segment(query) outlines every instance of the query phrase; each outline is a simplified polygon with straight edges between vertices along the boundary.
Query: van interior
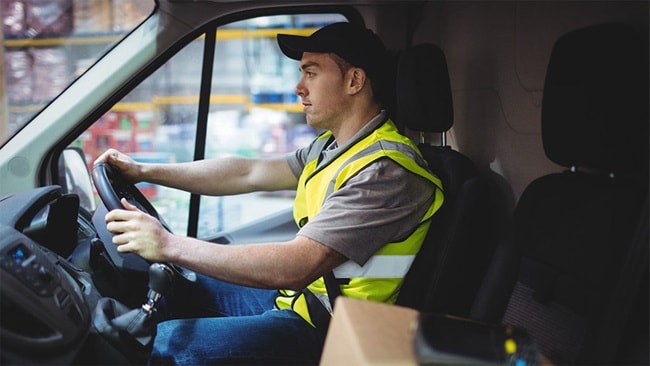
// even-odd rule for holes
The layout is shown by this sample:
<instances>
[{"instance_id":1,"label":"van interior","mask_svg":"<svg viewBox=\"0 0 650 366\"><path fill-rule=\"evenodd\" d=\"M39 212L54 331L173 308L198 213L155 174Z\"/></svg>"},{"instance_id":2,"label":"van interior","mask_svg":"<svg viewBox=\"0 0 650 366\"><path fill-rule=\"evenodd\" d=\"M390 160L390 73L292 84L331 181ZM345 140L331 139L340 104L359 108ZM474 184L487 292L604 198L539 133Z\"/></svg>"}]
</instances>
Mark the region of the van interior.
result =
<instances>
[{"instance_id":1,"label":"van interior","mask_svg":"<svg viewBox=\"0 0 650 366\"><path fill-rule=\"evenodd\" d=\"M292 16L291 27L308 32L327 22L342 20L364 24L380 36L391 53L394 83L386 110L402 131L416 142L432 170L444 181L445 205L434 218L424 246L407 275L396 305L411 308L425 314L444 314L487 324L507 325L525 331L540 352L551 364L649 364L648 269L649 83L648 66L649 3L645 1L428 1L416 0L302 1L152 0L139 23L102 49L102 54L48 100L35 103L19 100L8 78L16 76L5 60L48 47L47 40L66 38L45 33L30 37L11 32L5 17L17 1L3 1L5 55L0 141L2 292L1 363L83 364L87 363L142 363L142 352L96 331L96 306L109 297L131 310L146 300L150 264L117 253L102 222L106 209L89 172L100 149L126 147L110 136L90 148L88 136L107 130L110 123L123 127L122 134L135 129L137 117L143 138L129 152L146 162L192 161L228 153L251 154L287 153L297 140L315 137L306 127L293 90L298 64L286 67L266 52L274 37L260 36L238 47L226 42L247 32L287 31L287 25L258 21ZM291 215L291 193L284 192L247 198L236 206L227 199L182 195L153 186L138 186L142 198L173 230L224 245L291 237L297 231ZM247 210L273 214L230 224L233 216ZM73 49L84 42L84 35L65 33L78 44L61 46ZM229 86L250 81L250 96ZM144 100L139 99L148 89L170 91ZM246 131L247 126L265 126L260 138ZM72 162L80 159L81 177L71 173ZM23 276L26 260L40 265ZM236 50L237 58L221 63L225 53ZM166 86L162 75L183 80ZM262 72L271 64L277 72L270 78ZM470 349L473 336L456 343ZM249 70L241 80L230 70ZM284 87L279 91L258 91L271 85ZM296 19L319 19L297 27ZM275 202L288 197L287 204L275 210ZM149 138L164 130L166 137Z\"/></svg>"}]
</instances>

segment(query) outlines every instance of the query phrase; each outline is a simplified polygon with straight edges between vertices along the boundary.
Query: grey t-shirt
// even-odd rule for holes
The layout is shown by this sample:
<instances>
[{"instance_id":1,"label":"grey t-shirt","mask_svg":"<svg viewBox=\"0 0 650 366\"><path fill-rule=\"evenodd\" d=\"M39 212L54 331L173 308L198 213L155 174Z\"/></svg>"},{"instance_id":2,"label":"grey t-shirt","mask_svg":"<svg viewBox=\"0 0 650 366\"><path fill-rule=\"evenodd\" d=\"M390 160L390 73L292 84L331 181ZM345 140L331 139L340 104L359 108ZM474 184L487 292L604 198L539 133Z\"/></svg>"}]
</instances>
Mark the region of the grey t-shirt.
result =
<instances>
[{"instance_id":1,"label":"grey t-shirt","mask_svg":"<svg viewBox=\"0 0 650 366\"><path fill-rule=\"evenodd\" d=\"M389 158L381 158L371 164L349 180L338 190L327 197L319 212L299 230L298 234L315 240L335 250L351 260L362 266L375 252L388 243L405 239L417 226L433 200L435 187L430 181L410 172ZM287 160L295 176L299 177L305 165L311 145L286 156ZM383 111L368 123L355 137L375 128L386 119ZM337 147L335 141L327 150L322 159L321 165L334 155L335 150L346 146Z\"/></svg>"}]
</instances>

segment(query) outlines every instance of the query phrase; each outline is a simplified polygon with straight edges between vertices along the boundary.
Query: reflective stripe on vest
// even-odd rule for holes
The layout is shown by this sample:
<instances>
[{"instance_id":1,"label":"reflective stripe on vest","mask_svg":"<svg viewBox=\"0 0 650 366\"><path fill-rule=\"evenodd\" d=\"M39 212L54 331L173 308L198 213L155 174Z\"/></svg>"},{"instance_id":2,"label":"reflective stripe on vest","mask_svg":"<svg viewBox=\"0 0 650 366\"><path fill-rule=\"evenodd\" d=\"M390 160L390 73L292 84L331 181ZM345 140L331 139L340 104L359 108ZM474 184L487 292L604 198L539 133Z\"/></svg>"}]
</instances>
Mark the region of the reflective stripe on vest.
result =
<instances>
[{"instance_id":1,"label":"reflective stripe on vest","mask_svg":"<svg viewBox=\"0 0 650 366\"><path fill-rule=\"evenodd\" d=\"M348 261L334 269L333 272L336 278L370 277L373 278L396 278L403 277L407 272L416 255L395 255L393 256L383 255L371 257L363 267L352 261Z\"/></svg>"},{"instance_id":2,"label":"reflective stripe on vest","mask_svg":"<svg viewBox=\"0 0 650 366\"><path fill-rule=\"evenodd\" d=\"M337 152L335 157L322 166L318 165L320 154L332 140L331 132L324 133L314 142L299 180L294 207L294 218L299 226L303 226L312 217L317 214L328 196L339 189L352 177L369 165L381 158L389 158L411 172L428 180L435 186L433 202L425 215L421 218L419 226L404 240L386 244L362 266L349 261L336 268L334 272L337 278L350 278L349 283L341 286L341 291L344 296L381 302L394 303L403 279L421 246L429 227L431 216L441 207L443 199L441 181L430 173L418 149L412 141L399 133L392 121L388 120L379 127L343 150ZM290 307L313 325L302 299L292 299L288 296L276 298L276 304L280 308ZM322 277L308 286L309 290L318 295L327 294L324 282Z\"/></svg>"}]
</instances>

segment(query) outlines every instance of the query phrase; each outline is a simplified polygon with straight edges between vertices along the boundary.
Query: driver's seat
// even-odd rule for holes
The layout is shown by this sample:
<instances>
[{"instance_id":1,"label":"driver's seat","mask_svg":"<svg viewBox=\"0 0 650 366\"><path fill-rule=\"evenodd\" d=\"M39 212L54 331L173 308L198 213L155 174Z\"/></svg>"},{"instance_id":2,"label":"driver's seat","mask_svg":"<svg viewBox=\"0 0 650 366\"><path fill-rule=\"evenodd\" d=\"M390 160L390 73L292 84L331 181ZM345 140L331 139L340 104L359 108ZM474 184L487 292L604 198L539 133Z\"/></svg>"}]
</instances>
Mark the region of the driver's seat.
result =
<instances>
[{"instance_id":1,"label":"driver's seat","mask_svg":"<svg viewBox=\"0 0 650 366\"><path fill-rule=\"evenodd\" d=\"M471 159L446 144L446 132L453 126L453 109L451 85L445 55L438 46L428 43L423 43L405 49L398 56L396 87L396 122L410 131L420 133L421 138L418 146L430 168L442 181L445 200L439 211L433 216L430 228L424 243L405 279L397 301L398 305L407 306L425 312L445 313L463 316L468 315L495 246L486 217L486 187ZM440 141L429 142L425 139L426 135L440 136Z\"/></svg>"}]
</instances>

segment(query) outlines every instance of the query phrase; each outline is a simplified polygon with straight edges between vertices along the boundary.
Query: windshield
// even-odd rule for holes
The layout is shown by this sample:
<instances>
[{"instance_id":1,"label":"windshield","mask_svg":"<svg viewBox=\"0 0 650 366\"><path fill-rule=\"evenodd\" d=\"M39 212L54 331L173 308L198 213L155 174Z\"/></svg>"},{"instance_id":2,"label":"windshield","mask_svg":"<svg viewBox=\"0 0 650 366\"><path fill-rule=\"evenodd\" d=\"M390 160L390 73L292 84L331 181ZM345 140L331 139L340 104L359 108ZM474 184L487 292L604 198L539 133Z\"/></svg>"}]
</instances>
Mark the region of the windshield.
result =
<instances>
[{"instance_id":1,"label":"windshield","mask_svg":"<svg viewBox=\"0 0 650 366\"><path fill-rule=\"evenodd\" d=\"M0 15L2 19L1 38L4 44L1 49L3 63L0 67L0 74L4 75L0 84L0 143L4 142L12 136L116 43L145 19L152 12L155 5L154 0L122 0L116 1L94 0L41 0L37 1L15 0L1 0Z\"/></svg>"}]
</instances>

